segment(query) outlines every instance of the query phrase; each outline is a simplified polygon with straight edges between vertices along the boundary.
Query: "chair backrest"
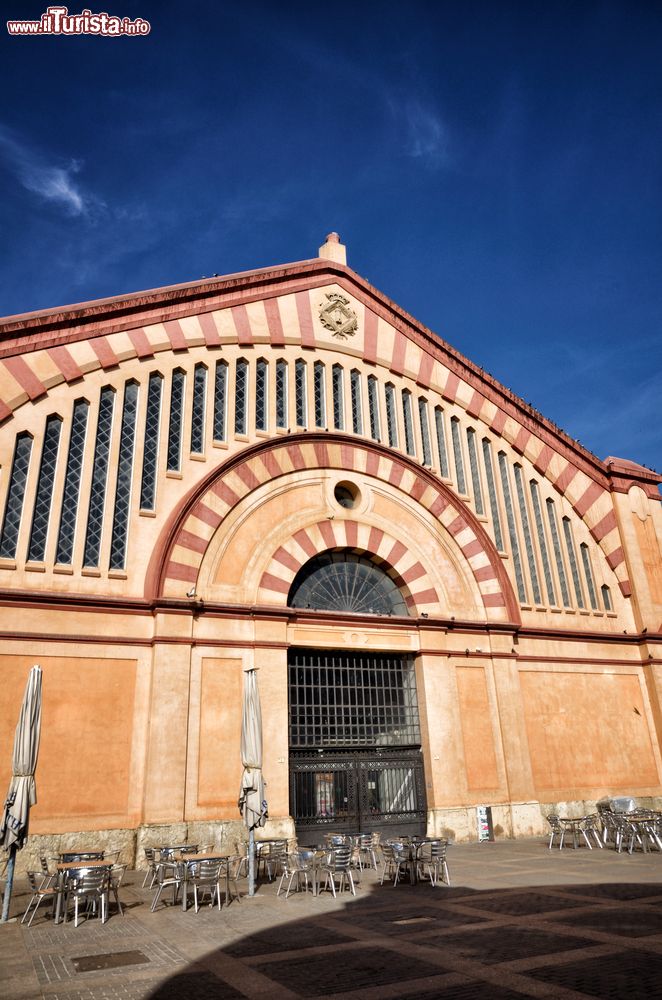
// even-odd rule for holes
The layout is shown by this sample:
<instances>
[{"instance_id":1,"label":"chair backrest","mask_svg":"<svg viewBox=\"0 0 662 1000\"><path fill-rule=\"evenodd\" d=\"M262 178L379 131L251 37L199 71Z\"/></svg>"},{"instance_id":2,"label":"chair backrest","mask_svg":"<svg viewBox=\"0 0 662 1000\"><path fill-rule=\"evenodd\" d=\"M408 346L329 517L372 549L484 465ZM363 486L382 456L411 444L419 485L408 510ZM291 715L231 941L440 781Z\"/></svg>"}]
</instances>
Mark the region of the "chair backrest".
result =
<instances>
[{"instance_id":1,"label":"chair backrest","mask_svg":"<svg viewBox=\"0 0 662 1000\"><path fill-rule=\"evenodd\" d=\"M348 870L350 865L352 851L351 847L345 846L341 846L333 849L330 856L329 867L336 871Z\"/></svg>"},{"instance_id":2,"label":"chair backrest","mask_svg":"<svg viewBox=\"0 0 662 1000\"><path fill-rule=\"evenodd\" d=\"M31 893L36 894L48 887L48 882L50 878L46 879L43 872L31 871L27 871L26 873Z\"/></svg>"},{"instance_id":3,"label":"chair backrest","mask_svg":"<svg viewBox=\"0 0 662 1000\"><path fill-rule=\"evenodd\" d=\"M546 816L547 820L553 832L562 832L562 827L560 823L558 815L553 813Z\"/></svg>"},{"instance_id":4,"label":"chair backrest","mask_svg":"<svg viewBox=\"0 0 662 1000\"><path fill-rule=\"evenodd\" d=\"M115 887L119 887L121 883L128 866L127 864L113 864L110 870L110 880Z\"/></svg>"},{"instance_id":5,"label":"chair backrest","mask_svg":"<svg viewBox=\"0 0 662 1000\"><path fill-rule=\"evenodd\" d=\"M92 869L84 869L76 881L72 891L76 894L81 895L93 892L102 891L107 885L109 878L110 868L99 867Z\"/></svg>"},{"instance_id":6,"label":"chair backrest","mask_svg":"<svg viewBox=\"0 0 662 1000\"><path fill-rule=\"evenodd\" d=\"M155 848L144 848L145 860L150 863L155 860Z\"/></svg>"},{"instance_id":7,"label":"chair backrest","mask_svg":"<svg viewBox=\"0 0 662 1000\"><path fill-rule=\"evenodd\" d=\"M372 834L361 834L358 838L358 844L361 850L366 850L373 848L373 839Z\"/></svg>"},{"instance_id":8,"label":"chair backrest","mask_svg":"<svg viewBox=\"0 0 662 1000\"><path fill-rule=\"evenodd\" d=\"M197 878L207 880L214 880L219 878L219 874L224 861L220 859L208 859L197 862Z\"/></svg>"},{"instance_id":9,"label":"chair backrest","mask_svg":"<svg viewBox=\"0 0 662 1000\"><path fill-rule=\"evenodd\" d=\"M387 863L400 862L401 858L401 853L396 851L392 843L386 843L381 846L382 856Z\"/></svg>"}]
</instances>

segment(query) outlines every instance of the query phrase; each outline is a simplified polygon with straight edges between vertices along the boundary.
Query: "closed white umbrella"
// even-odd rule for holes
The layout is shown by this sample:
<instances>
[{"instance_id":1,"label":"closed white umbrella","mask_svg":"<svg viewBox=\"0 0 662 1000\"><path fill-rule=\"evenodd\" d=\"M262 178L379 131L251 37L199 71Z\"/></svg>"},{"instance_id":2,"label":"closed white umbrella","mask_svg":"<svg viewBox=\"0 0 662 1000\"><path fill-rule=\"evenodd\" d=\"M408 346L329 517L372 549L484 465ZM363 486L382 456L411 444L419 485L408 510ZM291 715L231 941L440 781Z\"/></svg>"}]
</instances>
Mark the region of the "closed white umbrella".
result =
<instances>
[{"instance_id":1,"label":"closed white umbrella","mask_svg":"<svg viewBox=\"0 0 662 1000\"><path fill-rule=\"evenodd\" d=\"M263 753L262 748L262 725L260 701L255 667L244 672L243 704L241 740L241 757L243 769L239 801L238 805L249 833L249 897L255 894L255 858L254 835L255 828L264 826L268 815L266 802L264 796L264 782L262 772Z\"/></svg>"},{"instance_id":2,"label":"closed white umbrella","mask_svg":"<svg viewBox=\"0 0 662 1000\"><path fill-rule=\"evenodd\" d=\"M14 873L16 851L21 849L27 841L30 809L37 801L35 780L34 776L37 764L41 726L42 674L41 668L35 664L31 670L28 678L15 735L12 764L12 776L0 826L0 846L9 850L6 887L1 921L7 921Z\"/></svg>"}]
</instances>

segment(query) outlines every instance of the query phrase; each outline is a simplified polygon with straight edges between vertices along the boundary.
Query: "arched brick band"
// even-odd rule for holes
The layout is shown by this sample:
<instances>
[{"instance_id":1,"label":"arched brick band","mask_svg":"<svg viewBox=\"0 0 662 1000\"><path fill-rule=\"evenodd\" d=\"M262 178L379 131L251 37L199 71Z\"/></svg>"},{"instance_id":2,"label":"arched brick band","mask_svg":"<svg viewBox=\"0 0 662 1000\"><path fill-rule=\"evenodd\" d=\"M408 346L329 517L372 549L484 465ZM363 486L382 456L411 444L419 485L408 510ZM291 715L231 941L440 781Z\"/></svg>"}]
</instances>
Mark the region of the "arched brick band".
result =
<instances>
[{"instance_id":1,"label":"arched brick band","mask_svg":"<svg viewBox=\"0 0 662 1000\"><path fill-rule=\"evenodd\" d=\"M414 557L403 543L383 530L350 520L323 520L295 532L285 545L278 548L260 582L259 600L265 603L282 603L286 598L296 574L310 559L324 551L340 548L349 549L357 554L367 554L387 572L400 588L410 613L419 615L429 609L434 611L439 603L438 594L424 566Z\"/></svg>"},{"instance_id":2,"label":"arched brick band","mask_svg":"<svg viewBox=\"0 0 662 1000\"><path fill-rule=\"evenodd\" d=\"M259 486L294 471L325 468L364 473L390 483L404 492L433 515L453 537L471 569L486 608L505 607L512 622L520 621L519 608L502 562L489 536L467 507L427 470L377 444L357 441L339 434L305 433L276 441L268 441L247 449L216 470L188 496L173 515L151 563L146 582L146 596L181 596L183 584L195 584L207 545L229 511L243 498ZM412 596L417 606L437 600L423 588L414 587L414 578L410 577ZM345 544L355 531L347 520L344 539L338 539L334 530L330 545ZM303 541L302 550L312 556L321 550L309 538ZM411 573L414 568L405 561L403 552L401 566ZM288 580L282 573L272 573L273 578ZM365 548L374 551L374 544Z\"/></svg>"}]
</instances>

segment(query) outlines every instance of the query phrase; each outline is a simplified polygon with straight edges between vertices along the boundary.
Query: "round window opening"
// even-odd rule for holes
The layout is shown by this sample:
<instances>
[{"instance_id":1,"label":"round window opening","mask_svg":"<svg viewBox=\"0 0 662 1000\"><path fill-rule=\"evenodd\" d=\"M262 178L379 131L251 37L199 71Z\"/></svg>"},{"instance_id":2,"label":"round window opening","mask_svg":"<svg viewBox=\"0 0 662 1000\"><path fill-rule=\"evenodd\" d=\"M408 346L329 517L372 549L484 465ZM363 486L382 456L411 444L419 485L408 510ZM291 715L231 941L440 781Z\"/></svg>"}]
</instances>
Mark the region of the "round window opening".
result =
<instances>
[{"instance_id":1,"label":"round window opening","mask_svg":"<svg viewBox=\"0 0 662 1000\"><path fill-rule=\"evenodd\" d=\"M334 490L334 497L337 503L343 508L350 509L355 507L360 497L360 491L353 483L345 481L337 484Z\"/></svg>"}]
</instances>

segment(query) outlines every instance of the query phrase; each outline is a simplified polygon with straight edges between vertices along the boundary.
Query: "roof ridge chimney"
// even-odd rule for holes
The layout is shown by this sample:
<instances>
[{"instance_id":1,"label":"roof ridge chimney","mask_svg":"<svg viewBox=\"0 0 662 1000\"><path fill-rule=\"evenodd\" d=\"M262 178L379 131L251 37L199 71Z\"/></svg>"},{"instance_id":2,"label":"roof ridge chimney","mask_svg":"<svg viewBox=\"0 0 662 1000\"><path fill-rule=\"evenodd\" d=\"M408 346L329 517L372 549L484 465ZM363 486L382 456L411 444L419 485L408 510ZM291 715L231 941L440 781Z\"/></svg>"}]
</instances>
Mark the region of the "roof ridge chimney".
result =
<instances>
[{"instance_id":1,"label":"roof ridge chimney","mask_svg":"<svg viewBox=\"0 0 662 1000\"><path fill-rule=\"evenodd\" d=\"M319 258L327 259L345 265L347 265L346 246L340 242L340 237L336 232L332 232L327 235L325 243L319 249Z\"/></svg>"}]
</instances>

